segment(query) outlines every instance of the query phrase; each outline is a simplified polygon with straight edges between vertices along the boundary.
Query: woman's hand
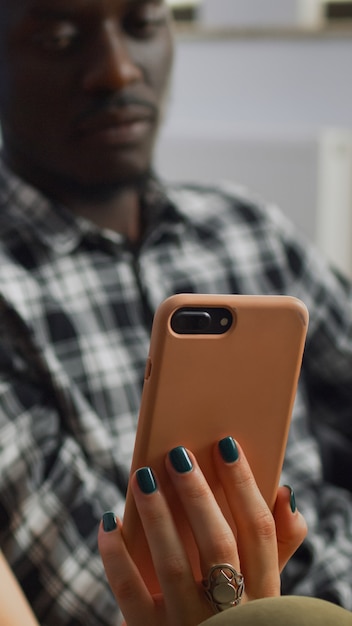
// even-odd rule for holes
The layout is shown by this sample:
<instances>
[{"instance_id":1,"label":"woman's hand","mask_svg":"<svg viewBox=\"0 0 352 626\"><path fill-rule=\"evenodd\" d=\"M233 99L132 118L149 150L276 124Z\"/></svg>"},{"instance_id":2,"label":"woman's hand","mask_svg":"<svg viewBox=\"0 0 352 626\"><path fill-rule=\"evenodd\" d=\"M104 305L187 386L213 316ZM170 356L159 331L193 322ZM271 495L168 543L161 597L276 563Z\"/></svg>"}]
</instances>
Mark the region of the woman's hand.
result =
<instances>
[{"instance_id":1,"label":"woman's hand","mask_svg":"<svg viewBox=\"0 0 352 626\"><path fill-rule=\"evenodd\" d=\"M245 584L243 602L258 598L280 595L280 571L304 539L307 530L305 521L295 507L292 489L285 487L279 487L273 515L269 510L258 489L243 452L231 437L222 440L216 448L214 454L217 471L225 491L237 530L236 538L224 517L192 453L180 447L170 452L166 460L167 470L185 510L198 546L203 576L206 580L211 566L227 563L243 575ZM196 582L163 494L158 490L157 479L150 468L141 468L131 478L131 486L138 511L142 521L162 591L159 596L151 596L125 546L121 532L122 524L112 513L105 514L99 530L99 547L110 585L128 626L180 626L196 626L216 611L207 598L202 584Z\"/></svg>"}]
</instances>

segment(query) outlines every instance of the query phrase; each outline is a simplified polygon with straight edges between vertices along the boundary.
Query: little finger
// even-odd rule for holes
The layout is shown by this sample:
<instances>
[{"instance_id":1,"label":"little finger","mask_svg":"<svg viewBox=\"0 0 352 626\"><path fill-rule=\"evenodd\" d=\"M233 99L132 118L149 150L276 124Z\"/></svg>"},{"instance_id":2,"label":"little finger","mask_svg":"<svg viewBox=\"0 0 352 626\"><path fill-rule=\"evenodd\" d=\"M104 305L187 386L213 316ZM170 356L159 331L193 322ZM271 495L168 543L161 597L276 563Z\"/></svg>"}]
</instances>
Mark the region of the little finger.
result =
<instances>
[{"instance_id":1,"label":"little finger","mask_svg":"<svg viewBox=\"0 0 352 626\"><path fill-rule=\"evenodd\" d=\"M143 622L147 626L154 626L155 622L154 608L154 602L126 548L121 531L121 521L115 517L114 512L107 512L103 516L98 533L98 544L106 575L112 591L121 610L129 626L140 626L141 616L145 616Z\"/></svg>"}]
</instances>

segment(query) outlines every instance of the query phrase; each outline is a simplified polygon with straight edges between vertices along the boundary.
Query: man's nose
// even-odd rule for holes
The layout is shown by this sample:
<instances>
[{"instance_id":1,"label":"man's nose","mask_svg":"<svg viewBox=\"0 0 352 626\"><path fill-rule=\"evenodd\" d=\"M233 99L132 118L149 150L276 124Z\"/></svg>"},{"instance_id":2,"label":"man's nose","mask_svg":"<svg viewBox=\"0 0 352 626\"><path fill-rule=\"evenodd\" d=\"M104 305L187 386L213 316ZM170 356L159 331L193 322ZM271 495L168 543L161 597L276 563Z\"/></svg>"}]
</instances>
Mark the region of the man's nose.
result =
<instances>
[{"instance_id":1,"label":"man's nose","mask_svg":"<svg viewBox=\"0 0 352 626\"><path fill-rule=\"evenodd\" d=\"M126 37L113 20L105 22L96 38L95 44L89 52L87 67L84 73L83 80L83 88L87 91L113 91L120 90L139 80L143 77L142 71L131 57L128 44Z\"/></svg>"}]
</instances>

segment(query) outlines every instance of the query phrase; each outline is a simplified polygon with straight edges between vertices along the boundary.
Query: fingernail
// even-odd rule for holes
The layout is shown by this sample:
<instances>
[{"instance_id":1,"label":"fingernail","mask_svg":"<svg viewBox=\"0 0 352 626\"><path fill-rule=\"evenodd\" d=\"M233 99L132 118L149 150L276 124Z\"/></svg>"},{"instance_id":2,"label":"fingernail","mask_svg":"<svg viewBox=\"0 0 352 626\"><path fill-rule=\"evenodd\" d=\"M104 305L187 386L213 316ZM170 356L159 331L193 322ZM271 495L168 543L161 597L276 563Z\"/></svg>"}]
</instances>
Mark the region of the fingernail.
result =
<instances>
[{"instance_id":1,"label":"fingernail","mask_svg":"<svg viewBox=\"0 0 352 626\"><path fill-rule=\"evenodd\" d=\"M102 517L103 528L105 532L110 532L117 529L117 522L115 514L113 512L109 511L110 512L105 512Z\"/></svg>"},{"instance_id":2,"label":"fingernail","mask_svg":"<svg viewBox=\"0 0 352 626\"><path fill-rule=\"evenodd\" d=\"M295 495L294 491L291 486L287 485L283 485L290 491L290 505L292 513L295 513L297 509Z\"/></svg>"},{"instance_id":3,"label":"fingernail","mask_svg":"<svg viewBox=\"0 0 352 626\"><path fill-rule=\"evenodd\" d=\"M186 473L191 471L193 467L192 463L188 454L186 450L183 446L179 446L169 451L169 457L172 464L175 470L179 473Z\"/></svg>"},{"instance_id":4,"label":"fingernail","mask_svg":"<svg viewBox=\"0 0 352 626\"><path fill-rule=\"evenodd\" d=\"M218 444L220 453L223 459L227 463L232 463L238 460L239 456L239 453L237 445L235 441L232 437L227 437L221 440L220 440Z\"/></svg>"},{"instance_id":5,"label":"fingernail","mask_svg":"<svg viewBox=\"0 0 352 626\"><path fill-rule=\"evenodd\" d=\"M137 470L136 475L137 480L140 490L145 494L152 494L157 490L157 486L155 478L151 468L147 467L144 467Z\"/></svg>"}]
</instances>

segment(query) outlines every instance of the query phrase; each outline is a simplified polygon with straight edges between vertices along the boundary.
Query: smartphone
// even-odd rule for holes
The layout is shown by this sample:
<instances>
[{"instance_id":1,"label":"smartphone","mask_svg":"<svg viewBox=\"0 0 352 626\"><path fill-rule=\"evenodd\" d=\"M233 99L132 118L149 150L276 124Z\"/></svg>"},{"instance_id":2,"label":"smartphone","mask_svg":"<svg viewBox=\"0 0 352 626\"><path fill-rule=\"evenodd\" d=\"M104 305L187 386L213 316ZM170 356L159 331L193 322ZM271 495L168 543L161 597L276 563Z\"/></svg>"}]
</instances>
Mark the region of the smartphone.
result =
<instances>
[{"instance_id":1,"label":"smartphone","mask_svg":"<svg viewBox=\"0 0 352 626\"><path fill-rule=\"evenodd\" d=\"M202 579L197 548L177 495L170 482L164 464L167 453L175 446L183 445L193 452L226 518L234 526L223 490L214 470L212 459L212 447L222 438L231 435L240 443L244 450L260 490L270 508L274 506L283 462L291 416L301 364L308 323L308 311L299 299L287 296L262 296L179 294L166 299L159 307L154 319L146 368L131 471L144 466L151 466L156 474L159 487L165 493L198 581ZM151 593L157 593L160 589L142 527L132 494L128 488L123 526L125 542Z\"/></svg>"}]
</instances>

